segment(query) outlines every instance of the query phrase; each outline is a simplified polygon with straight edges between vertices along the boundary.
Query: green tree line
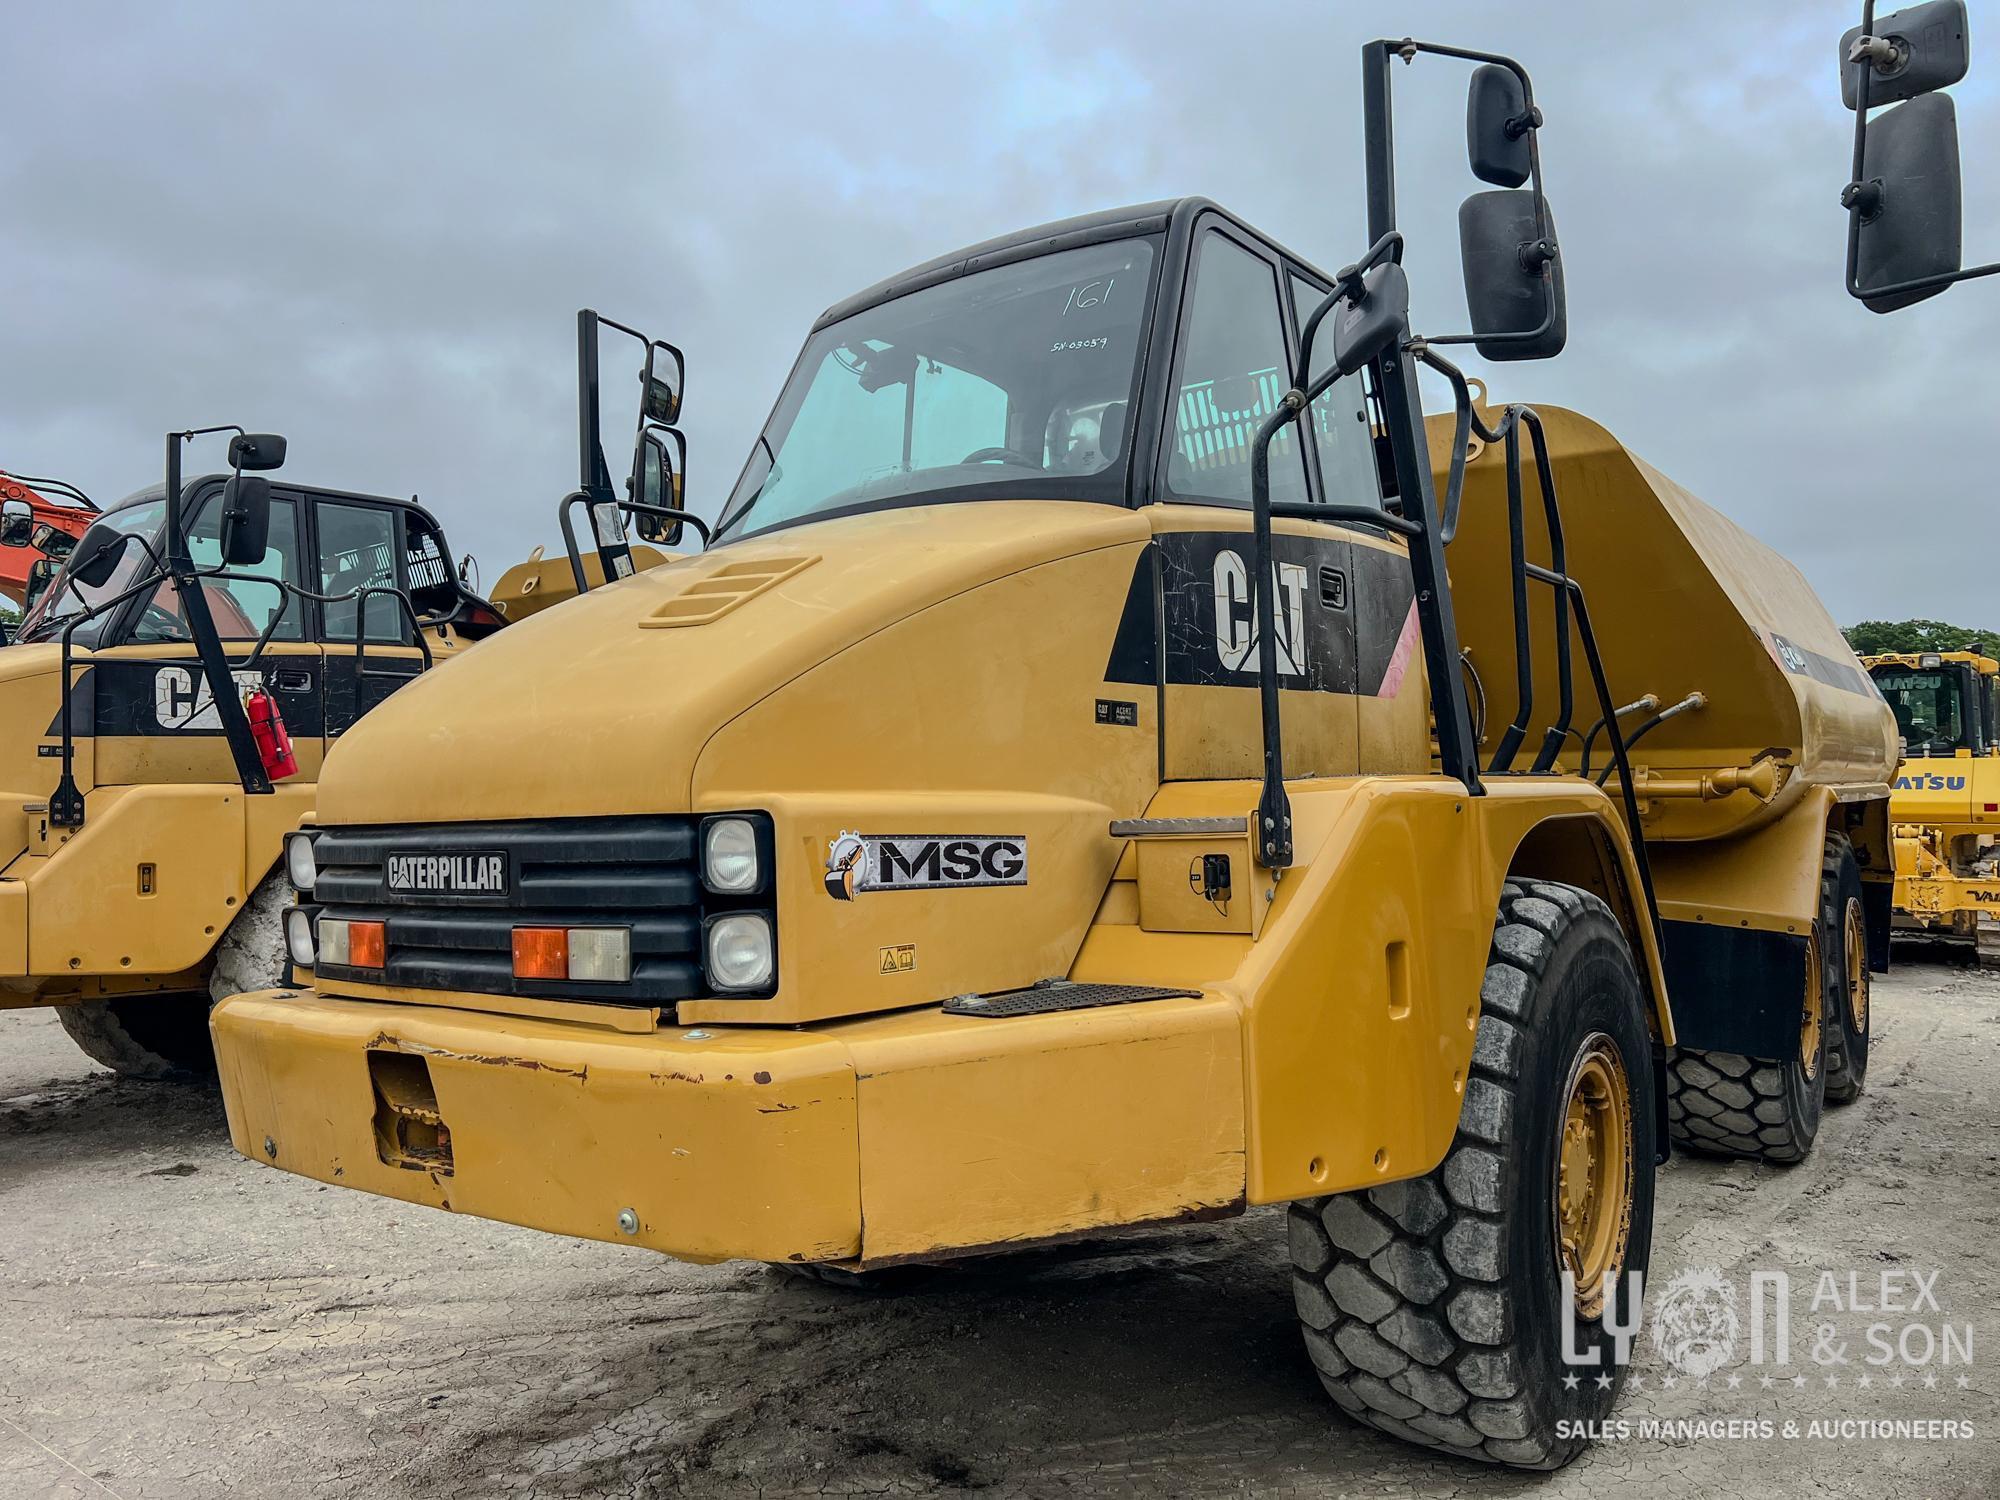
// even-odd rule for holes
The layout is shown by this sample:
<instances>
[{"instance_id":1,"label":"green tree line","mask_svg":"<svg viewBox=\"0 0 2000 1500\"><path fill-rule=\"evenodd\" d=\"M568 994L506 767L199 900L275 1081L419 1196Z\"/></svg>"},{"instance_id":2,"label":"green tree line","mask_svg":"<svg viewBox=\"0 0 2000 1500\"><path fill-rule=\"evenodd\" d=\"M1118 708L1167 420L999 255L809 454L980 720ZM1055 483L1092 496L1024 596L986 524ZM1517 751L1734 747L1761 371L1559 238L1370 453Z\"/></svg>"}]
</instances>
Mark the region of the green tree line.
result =
<instances>
[{"instance_id":1,"label":"green tree line","mask_svg":"<svg viewBox=\"0 0 2000 1500\"><path fill-rule=\"evenodd\" d=\"M2000 631L1969 628L1934 620L1912 619L1903 621L1864 621L1846 628L1843 633L1852 649L1860 655L1977 650L1990 655L2000 644Z\"/></svg>"}]
</instances>

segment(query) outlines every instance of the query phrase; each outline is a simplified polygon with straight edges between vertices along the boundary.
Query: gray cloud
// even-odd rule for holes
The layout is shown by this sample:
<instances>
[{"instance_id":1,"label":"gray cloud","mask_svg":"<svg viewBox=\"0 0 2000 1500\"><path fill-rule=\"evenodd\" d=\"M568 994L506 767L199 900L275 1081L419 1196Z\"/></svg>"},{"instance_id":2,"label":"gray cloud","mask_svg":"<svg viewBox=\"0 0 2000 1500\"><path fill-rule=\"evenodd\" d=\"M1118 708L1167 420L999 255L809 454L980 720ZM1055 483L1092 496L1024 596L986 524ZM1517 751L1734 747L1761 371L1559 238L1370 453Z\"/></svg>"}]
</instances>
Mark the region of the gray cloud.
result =
<instances>
[{"instance_id":1,"label":"gray cloud","mask_svg":"<svg viewBox=\"0 0 2000 1500\"><path fill-rule=\"evenodd\" d=\"M1975 284L1890 319L1866 314L1840 288L1848 128L1832 60L1854 5L1546 6L1501 25L1490 6L1023 4L654 6L30 7L12 14L0 79L11 122L1 148L0 466L69 476L105 500L156 479L165 429L231 419L288 433L294 473L346 487L423 495L488 577L555 534L553 504L574 477L573 312L587 304L676 340L691 358L692 497L710 511L728 488L813 315L851 290L960 243L1070 213L1186 192L1210 194L1328 267L1362 248L1357 46L1402 31L1514 50L1535 73L1570 284L1572 347L1550 365L1483 370L1496 393L1576 406L1800 563L1842 619L1923 614L2000 625L1975 561L1988 502L1982 365L2000 330L2000 284ZM1452 209L1463 192L1461 76L1425 63L1398 76L1405 223L1423 327L1462 326ZM1979 146L1995 139L2000 58L1986 47L1959 102L1968 162L1968 253L2000 255L2000 199Z\"/></svg>"}]
</instances>

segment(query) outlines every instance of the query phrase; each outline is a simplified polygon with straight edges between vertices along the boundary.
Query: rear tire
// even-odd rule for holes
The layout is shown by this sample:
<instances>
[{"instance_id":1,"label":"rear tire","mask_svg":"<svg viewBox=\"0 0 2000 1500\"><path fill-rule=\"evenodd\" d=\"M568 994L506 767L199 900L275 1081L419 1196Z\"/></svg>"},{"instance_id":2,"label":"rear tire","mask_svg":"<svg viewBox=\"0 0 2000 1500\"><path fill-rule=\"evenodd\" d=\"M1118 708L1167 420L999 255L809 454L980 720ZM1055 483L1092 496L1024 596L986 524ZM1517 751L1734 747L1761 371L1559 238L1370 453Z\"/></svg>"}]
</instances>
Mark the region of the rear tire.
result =
<instances>
[{"instance_id":1,"label":"rear tire","mask_svg":"<svg viewBox=\"0 0 2000 1500\"><path fill-rule=\"evenodd\" d=\"M1866 1066L1865 923L1863 956L1863 1025L1858 1050L1844 1036L1847 946L1843 939L1845 906L1851 892L1856 917L1860 913L1859 873L1847 838L1830 834L1823 849L1817 920L1809 941L1810 962L1797 1052L1786 1060L1763 1060L1721 1051L1675 1049L1668 1064L1668 1108L1670 1136L1675 1144L1701 1154L1789 1165L1803 1161L1812 1149L1828 1098L1833 1096L1833 1058L1838 1054L1853 1077L1851 1099L1858 1091ZM1858 1071L1844 1061L1849 1055L1858 1059Z\"/></svg>"},{"instance_id":2,"label":"rear tire","mask_svg":"<svg viewBox=\"0 0 2000 1500\"><path fill-rule=\"evenodd\" d=\"M1586 1445L1575 1424L1601 1420L1612 1410L1624 1370L1613 1362L1603 1312L1632 1321L1626 1274L1648 1266L1654 1203L1654 1061L1639 980L1625 935L1603 903L1588 892L1551 882L1507 882L1481 993L1481 1015L1456 1138L1440 1167L1420 1179L1293 1204L1288 1223L1296 1305L1309 1355L1332 1399L1355 1419L1407 1442L1482 1461L1539 1469L1559 1468ZM1573 1175L1578 1071L1595 1060L1622 1076L1622 1171L1603 1172L1604 1200L1590 1221L1606 1234L1615 1276L1611 1306L1575 1312L1575 1343L1600 1363L1573 1369L1563 1361L1566 1293L1557 1234L1575 1197L1589 1198L1598 1173Z\"/></svg>"},{"instance_id":3,"label":"rear tire","mask_svg":"<svg viewBox=\"0 0 2000 1500\"><path fill-rule=\"evenodd\" d=\"M1828 1103L1845 1104L1859 1097L1865 1086L1869 1051L1870 995L1866 923L1858 865L1848 839L1834 834L1826 842L1822 868L1821 923L1835 943L1825 966L1830 991L1825 1013L1835 1021L1829 1034L1826 1097Z\"/></svg>"},{"instance_id":4,"label":"rear tire","mask_svg":"<svg viewBox=\"0 0 2000 1500\"><path fill-rule=\"evenodd\" d=\"M771 1269L795 1280L811 1282L860 1295L894 1295L917 1287L932 1279L935 1273L934 1267L916 1265L883 1267L872 1270L854 1269L832 1264L792 1262L769 1263Z\"/></svg>"}]
</instances>

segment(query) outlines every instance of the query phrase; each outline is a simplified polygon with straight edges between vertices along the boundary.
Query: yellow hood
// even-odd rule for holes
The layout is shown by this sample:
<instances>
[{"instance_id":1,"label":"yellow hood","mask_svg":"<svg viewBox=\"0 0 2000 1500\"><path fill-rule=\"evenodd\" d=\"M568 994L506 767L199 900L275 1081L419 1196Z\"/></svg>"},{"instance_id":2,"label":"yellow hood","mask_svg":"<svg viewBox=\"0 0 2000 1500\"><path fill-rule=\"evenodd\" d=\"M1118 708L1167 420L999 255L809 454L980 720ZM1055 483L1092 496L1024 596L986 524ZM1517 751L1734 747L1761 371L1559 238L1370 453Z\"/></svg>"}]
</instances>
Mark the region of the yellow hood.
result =
<instances>
[{"instance_id":1,"label":"yellow hood","mask_svg":"<svg viewBox=\"0 0 2000 1500\"><path fill-rule=\"evenodd\" d=\"M338 743L320 776L320 820L348 824L604 815L688 810L695 764L710 737L761 699L856 642L953 595L1040 563L1146 538L1146 522L1134 512L1097 503L1016 501L943 504L875 512L795 527L648 570L522 621L397 693Z\"/></svg>"}]
</instances>

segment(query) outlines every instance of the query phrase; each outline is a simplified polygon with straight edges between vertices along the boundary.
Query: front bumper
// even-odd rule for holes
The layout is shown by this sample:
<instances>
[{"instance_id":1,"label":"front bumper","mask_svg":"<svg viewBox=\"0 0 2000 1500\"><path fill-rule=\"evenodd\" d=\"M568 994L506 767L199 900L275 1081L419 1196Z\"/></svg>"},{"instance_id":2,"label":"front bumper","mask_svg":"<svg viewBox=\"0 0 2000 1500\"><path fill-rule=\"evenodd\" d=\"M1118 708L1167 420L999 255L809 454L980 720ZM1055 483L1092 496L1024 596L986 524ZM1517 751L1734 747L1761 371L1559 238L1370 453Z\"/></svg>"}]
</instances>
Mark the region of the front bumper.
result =
<instances>
[{"instance_id":1,"label":"front bumper","mask_svg":"<svg viewBox=\"0 0 2000 1500\"><path fill-rule=\"evenodd\" d=\"M682 1025L636 1035L586 1024L330 997L303 988L236 996L215 1009L212 1025L233 1144L242 1155L333 1184L568 1235L642 1245L687 1259L885 1263L929 1259L1134 1223L1225 1213L1242 1206L1245 1182L1240 1024L1235 1003L1218 996L995 1020L920 1010L802 1030ZM442 1125L444 1147L429 1155L397 1146L398 1119Z\"/></svg>"}]
</instances>

